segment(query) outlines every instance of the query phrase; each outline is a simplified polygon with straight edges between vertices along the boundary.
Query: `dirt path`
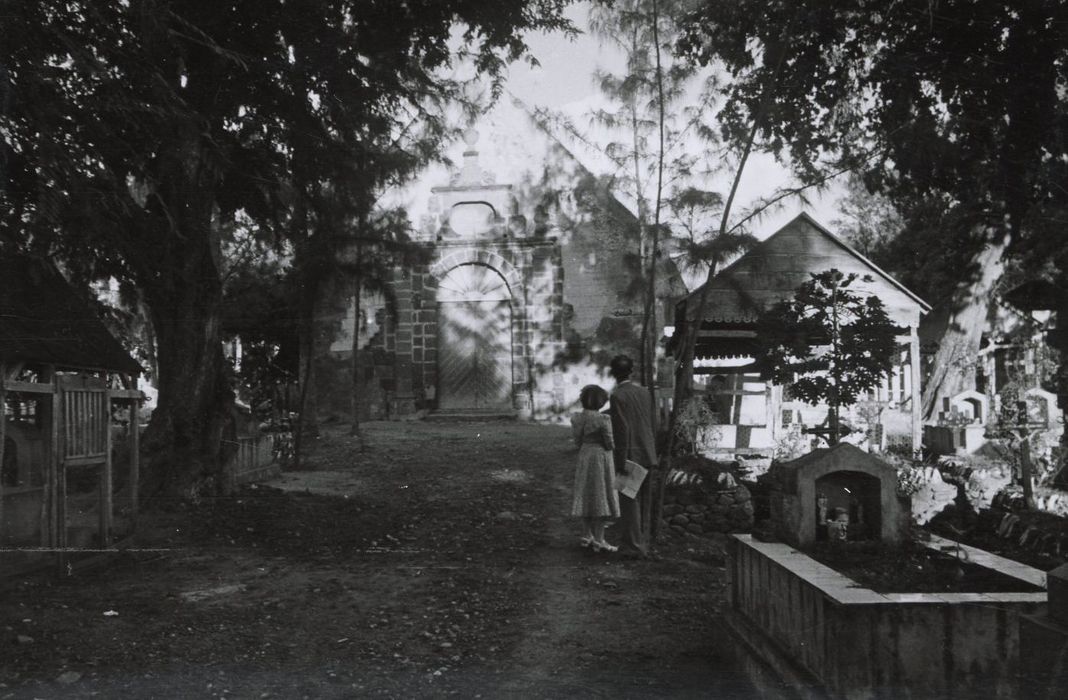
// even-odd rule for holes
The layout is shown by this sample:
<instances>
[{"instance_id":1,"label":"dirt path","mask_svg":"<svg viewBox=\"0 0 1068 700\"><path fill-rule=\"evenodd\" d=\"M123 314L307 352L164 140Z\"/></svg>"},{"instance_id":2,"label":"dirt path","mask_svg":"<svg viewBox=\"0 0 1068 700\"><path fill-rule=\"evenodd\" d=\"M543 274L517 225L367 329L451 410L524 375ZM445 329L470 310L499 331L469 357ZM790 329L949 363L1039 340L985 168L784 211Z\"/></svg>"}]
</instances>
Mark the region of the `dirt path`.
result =
<instances>
[{"instance_id":1,"label":"dirt path","mask_svg":"<svg viewBox=\"0 0 1068 700\"><path fill-rule=\"evenodd\" d=\"M717 656L731 653L715 613L723 583L721 570L679 555L678 542L654 562L625 562L615 557L587 554L576 548L576 524L565 517L551 517L548 522L548 543L535 551L526 569L536 598L526 625L527 633L504 664L510 672L491 696L563 698L688 697L749 697L754 690L747 680L717 664ZM566 513L571 501L566 470L562 478L554 479L555 493L550 502L553 514ZM714 550L704 549L707 558ZM686 589L695 583L699 590Z\"/></svg>"},{"instance_id":2,"label":"dirt path","mask_svg":"<svg viewBox=\"0 0 1068 700\"><path fill-rule=\"evenodd\" d=\"M719 618L724 581L717 544L697 539L666 542L659 561L624 561L578 548L575 524L566 516L573 454L564 428L508 423L465 424L385 423L367 425L364 452L340 425L317 442L308 471L286 473L278 482L157 516L144 541L165 552L129 555L110 569L60 580L45 577L9 582L0 599L0 699L11 697L510 697L753 697L757 691L740 671Z\"/></svg>"}]
</instances>

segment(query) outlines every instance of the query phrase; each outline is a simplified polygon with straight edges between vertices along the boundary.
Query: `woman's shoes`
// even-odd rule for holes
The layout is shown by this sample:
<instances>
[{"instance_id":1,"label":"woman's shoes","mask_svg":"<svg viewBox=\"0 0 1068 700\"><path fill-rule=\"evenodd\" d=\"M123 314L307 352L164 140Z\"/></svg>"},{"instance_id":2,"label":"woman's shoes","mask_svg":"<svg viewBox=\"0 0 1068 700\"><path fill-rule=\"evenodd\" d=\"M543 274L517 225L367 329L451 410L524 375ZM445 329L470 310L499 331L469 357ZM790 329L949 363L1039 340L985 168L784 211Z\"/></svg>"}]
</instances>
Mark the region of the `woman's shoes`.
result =
<instances>
[{"instance_id":1,"label":"woman's shoes","mask_svg":"<svg viewBox=\"0 0 1068 700\"><path fill-rule=\"evenodd\" d=\"M591 536L580 537L580 546L591 549L595 552L600 553L600 552L611 553L618 551L618 546L613 546L604 541L599 542Z\"/></svg>"}]
</instances>

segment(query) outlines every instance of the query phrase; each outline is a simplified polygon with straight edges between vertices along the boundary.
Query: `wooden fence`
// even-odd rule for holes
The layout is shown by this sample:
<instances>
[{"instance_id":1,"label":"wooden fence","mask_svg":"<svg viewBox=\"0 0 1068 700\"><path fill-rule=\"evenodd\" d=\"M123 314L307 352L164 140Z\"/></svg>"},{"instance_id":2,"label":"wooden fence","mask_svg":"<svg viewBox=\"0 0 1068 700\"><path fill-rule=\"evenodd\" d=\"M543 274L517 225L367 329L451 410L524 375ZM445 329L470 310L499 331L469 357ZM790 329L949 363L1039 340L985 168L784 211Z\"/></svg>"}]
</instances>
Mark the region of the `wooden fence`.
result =
<instances>
[{"instance_id":1,"label":"wooden fence","mask_svg":"<svg viewBox=\"0 0 1068 700\"><path fill-rule=\"evenodd\" d=\"M267 480L280 474L281 466L276 457L277 442L288 439L286 434L266 433L260 435L237 438L237 451L227 465L226 472L232 484L235 485Z\"/></svg>"}]
</instances>

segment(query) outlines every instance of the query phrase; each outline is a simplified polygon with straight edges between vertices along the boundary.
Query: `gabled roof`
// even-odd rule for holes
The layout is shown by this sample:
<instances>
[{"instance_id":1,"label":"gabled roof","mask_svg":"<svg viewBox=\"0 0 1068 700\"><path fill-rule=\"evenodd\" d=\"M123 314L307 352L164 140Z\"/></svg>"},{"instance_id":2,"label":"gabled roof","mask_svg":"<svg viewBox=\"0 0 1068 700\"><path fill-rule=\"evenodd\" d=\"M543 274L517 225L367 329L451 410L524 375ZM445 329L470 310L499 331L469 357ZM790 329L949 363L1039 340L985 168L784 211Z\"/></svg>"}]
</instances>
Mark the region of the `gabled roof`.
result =
<instances>
[{"instance_id":1,"label":"gabled roof","mask_svg":"<svg viewBox=\"0 0 1068 700\"><path fill-rule=\"evenodd\" d=\"M614 174L620 166L581 133L570 117L558 111L554 111L544 108L534 108L506 89L507 96L517 108L526 113L533 123L551 138L586 172L595 176L605 176ZM634 197L617 187L612 187L611 194L612 198L636 219L639 214L638 204Z\"/></svg>"},{"instance_id":2,"label":"gabled roof","mask_svg":"<svg viewBox=\"0 0 1068 700\"><path fill-rule=\"evenodd\" d=\"M63 368L101 370L139 374L141 369L83 300L74 291L54 266L41 260L22 255L2 254L0 258L0 361L7 363L24 362L56 365Z\"/></svg>"},{"instance_id":3,"label":"gabled roof","mask_svg":"<svg viewBox=\"0 0 1068 700\"><path fill-rule=\"evenodd\" d=\"M832 471L860 471L882 475L888 479L894 479L897 471L893 466L878 457L847 442L840 442L834 446L818 448L794 460L776 465L775 474L785 492L797 493L799 475L808 471L809 478L815 476L812 471L826 473Z\"/></svg>"},{"instance_id":4,"label":"gabled roof","mask_svg":"<svg viewBox=\"0 0 1068 700\"><path fill-rule=\"evenodd\" d=\"M564 115L545 109L534 108L506 89L506 96L515 108L524 113L533 125L547 135L559 148L570 159L584 172L594 177L612 176L620 167L592 142L581 134L570 119ZM674 261L668 256L664 256L659 263L658 276L660 280L657 295L666 298L673 298L686 291L686 285ZM611 186L608 193L612 201L636 222L639 216L638 202L629 194L617 186Z\"/></svg>"},{"instance_id":5,"label":"gabled roof","mask_svg":"<svg viewBox=\"0 0 1068 700\"><path fill-rule=\"evenodd\" d=\"M719 273L710 282L704 321L753 323L769 305L791 297L799 285L810 279L810 274L833 268L873 276L874 282L870 290L882 298L892 318L897 314L919 317L932 307L847 243L833 234L806 213L801 213L771 236L760 243ZM685 297L687 320L694 320L701 287Z\"/></svg>"}]
</instances>

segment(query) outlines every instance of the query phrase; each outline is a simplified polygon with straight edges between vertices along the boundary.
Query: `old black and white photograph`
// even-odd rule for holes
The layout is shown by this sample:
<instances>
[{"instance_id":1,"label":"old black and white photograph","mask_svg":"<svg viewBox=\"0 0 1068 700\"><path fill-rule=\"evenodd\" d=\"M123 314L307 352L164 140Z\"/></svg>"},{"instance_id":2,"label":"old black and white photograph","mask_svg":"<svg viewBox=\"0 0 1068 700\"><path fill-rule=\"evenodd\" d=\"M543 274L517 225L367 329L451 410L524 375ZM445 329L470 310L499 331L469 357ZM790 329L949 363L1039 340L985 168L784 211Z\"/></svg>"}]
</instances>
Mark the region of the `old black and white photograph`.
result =
<instances>
[{"instance_id":1,"label":"old black and white photograph","mask_svg":"<svg viewBox=\"0 0 1068 700\"><path fill-rule=\"evenodd\" d=\"M714 698L726 700L1059 699L1068 695L1068 0L0 0L0 700L51 698Z\"/></svg>"}]
</instances>

